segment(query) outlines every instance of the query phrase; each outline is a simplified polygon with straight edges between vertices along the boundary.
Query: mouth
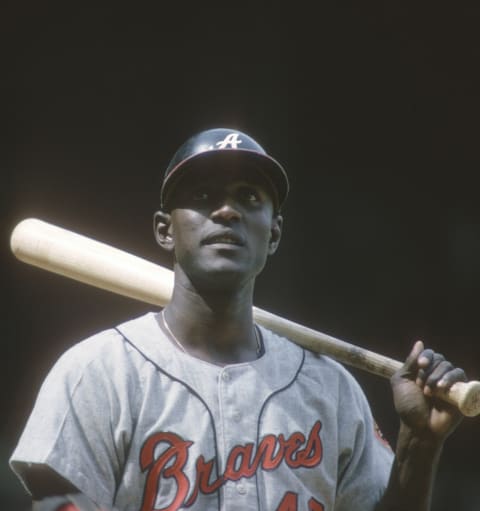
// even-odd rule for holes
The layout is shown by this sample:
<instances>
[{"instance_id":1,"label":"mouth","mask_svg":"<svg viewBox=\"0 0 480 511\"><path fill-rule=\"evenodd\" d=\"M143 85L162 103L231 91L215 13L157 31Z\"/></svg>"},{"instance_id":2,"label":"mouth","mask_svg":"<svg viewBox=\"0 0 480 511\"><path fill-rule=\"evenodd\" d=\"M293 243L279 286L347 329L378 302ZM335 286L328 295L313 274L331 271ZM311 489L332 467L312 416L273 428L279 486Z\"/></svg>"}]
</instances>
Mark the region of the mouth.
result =
<instances>
[{"instance_id":1,"label":"mouth","mask_svg":"<svg viewBox=\"0 0 480 511\"><path fill-rule=\"evenodd\" d=\"M244 242L242 238L234 232L230 231L223 231L221 232L213 233L205 238L202 242L202 244L207 245L214 245L219 244L224 245L239 246L243 246Z\"/></svg>"}]
</instances>

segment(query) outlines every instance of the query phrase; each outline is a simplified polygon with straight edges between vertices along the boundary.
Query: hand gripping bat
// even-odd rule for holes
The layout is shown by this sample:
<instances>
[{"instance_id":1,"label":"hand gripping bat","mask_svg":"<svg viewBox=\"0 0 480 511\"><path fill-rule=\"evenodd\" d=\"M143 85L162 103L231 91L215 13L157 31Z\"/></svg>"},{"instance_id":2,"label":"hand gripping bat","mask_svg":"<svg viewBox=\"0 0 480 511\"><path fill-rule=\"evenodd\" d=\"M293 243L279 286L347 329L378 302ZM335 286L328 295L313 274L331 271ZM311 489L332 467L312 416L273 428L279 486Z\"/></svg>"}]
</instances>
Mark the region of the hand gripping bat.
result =
<instances>
[{"instance_id":1,"label":"hand gripping bat","mask_svg":"<svg viewBox=\"0 0 480 511\"><path fill-rule=\"evenodd\" d=\"M173 289L173 271L124 251L68 230L34 218L28 218L18 223L12 231L10 243L14 255L21 261L99 288L151 304L162 307L167 304L171 297ZM307 349L324 354L340 362L386 378L390 377L404 364L400 362L304 326L258 308L254 306L253 313L255 321ZM457 382L449 390L436 394L440 398L457 406L464 415L472 417L480 414L480 381L472 381L465 383Z\"/></svg>"}]
</instances>

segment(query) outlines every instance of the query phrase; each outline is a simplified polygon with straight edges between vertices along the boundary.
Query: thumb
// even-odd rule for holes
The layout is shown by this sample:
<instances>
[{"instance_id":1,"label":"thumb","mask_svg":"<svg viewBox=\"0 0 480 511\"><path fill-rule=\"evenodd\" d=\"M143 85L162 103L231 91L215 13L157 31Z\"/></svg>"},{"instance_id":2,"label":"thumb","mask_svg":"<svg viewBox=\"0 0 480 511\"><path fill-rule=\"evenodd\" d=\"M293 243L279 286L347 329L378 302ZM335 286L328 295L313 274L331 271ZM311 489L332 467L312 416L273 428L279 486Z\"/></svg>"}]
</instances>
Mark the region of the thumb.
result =
<instances>
[{"instance_id":1,"label":"thumb","mask_svg":"<svg viewBox=\"0 0 480 511\"><path fill-rule=\"evenodd\" d=\"M400 371L402 377L408 377L415 378L418 370L418 359L420 355L424 349L424 344L421 340L415 341L415 343L411 351L407 357Z\"/></svg>"}]
</instances>

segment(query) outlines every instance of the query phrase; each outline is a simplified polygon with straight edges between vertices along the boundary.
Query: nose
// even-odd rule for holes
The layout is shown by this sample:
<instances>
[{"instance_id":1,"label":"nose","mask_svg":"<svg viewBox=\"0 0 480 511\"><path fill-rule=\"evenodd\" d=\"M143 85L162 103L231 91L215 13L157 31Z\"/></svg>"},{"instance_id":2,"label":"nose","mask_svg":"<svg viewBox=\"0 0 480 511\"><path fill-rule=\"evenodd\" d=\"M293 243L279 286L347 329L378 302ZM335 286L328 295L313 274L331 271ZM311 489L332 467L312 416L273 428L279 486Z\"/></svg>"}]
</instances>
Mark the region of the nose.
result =
<instances>
[{"instance_id":1,"label":"nose","mask_svg":"<svg viewBox=\"0 0 480 511\"><path fill-rule=\"evenodd\" d=\"M241 214L233 199L226 197L214 209L211 214L211 218L218 221L225 221L230 222L234 220L238 220L241 218Z\"/></svg>"}]
</instances>

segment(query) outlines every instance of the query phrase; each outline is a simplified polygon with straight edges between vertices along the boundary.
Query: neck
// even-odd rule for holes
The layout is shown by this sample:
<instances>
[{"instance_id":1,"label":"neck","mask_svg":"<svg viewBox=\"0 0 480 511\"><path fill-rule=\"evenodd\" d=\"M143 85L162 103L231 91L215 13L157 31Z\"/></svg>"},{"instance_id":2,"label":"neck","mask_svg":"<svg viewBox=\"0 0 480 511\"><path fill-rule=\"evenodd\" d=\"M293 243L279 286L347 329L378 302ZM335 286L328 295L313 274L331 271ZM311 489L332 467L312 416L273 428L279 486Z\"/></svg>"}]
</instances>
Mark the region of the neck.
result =
<instances>
[{"instance_id":1,"label":"neck","mask_svg":"<svg viewBox=\"0 0 480 511\"><path fill-rule=\"evenodd\" d=\"M180 277L176 274L174 289L171 301L165 308L164 315L171 333L177 341L181 343L185 350L192 355L217 364L234 363L252 360L258 357L257 348L257 340L254 329L252 309L253 301L253 281L232 289L211 290L207 292L198 290L191 282Z\"/></svg>"}]
</instances>

